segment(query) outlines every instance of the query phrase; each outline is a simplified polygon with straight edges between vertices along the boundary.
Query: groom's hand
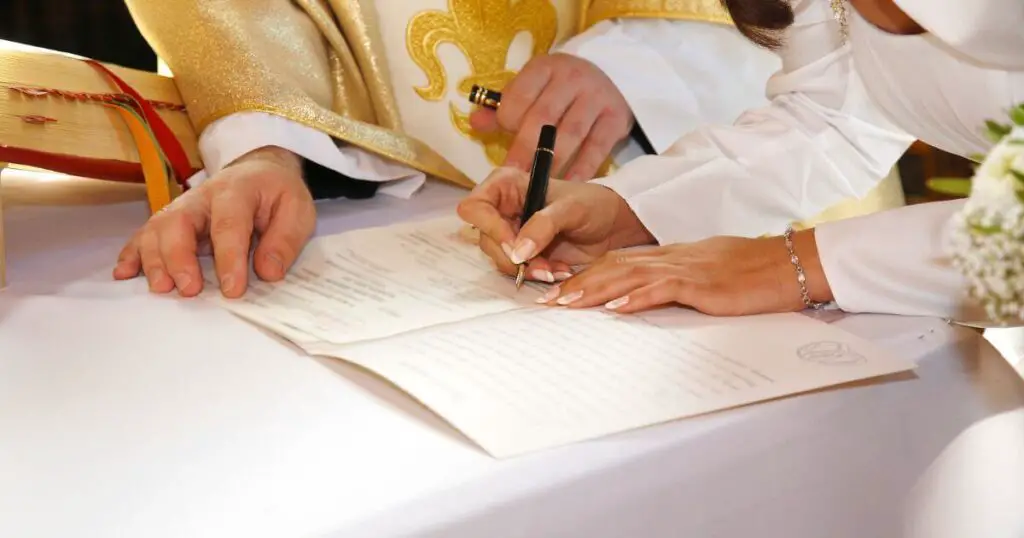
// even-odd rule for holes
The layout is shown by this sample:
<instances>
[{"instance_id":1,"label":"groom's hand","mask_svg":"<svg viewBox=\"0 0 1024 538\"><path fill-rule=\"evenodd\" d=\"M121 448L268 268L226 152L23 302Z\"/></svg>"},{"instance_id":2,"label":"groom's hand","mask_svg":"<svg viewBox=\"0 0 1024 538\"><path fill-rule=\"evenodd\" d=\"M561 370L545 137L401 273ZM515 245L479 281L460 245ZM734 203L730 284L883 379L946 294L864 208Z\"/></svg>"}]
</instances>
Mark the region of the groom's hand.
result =
<instances>
[{"instance_id":1,"label":"groom's hand","mask_svg":"<svg viewBox=\"0 0 1024 538\"><path fill-rule=\"evenodd\" d=\"M553 174L569 180L590 180L605 162L616 145L628 136L633 126L634 118L627 102L610 78L594 64L575 56L558 53L532 58L502 91L501 107L497 110L481 109L472 113L471 122L474 129L485 133L500 129L516 134L504 165L528 171L532 161L541 127L547 123L558 127Z\"/></svg>"}]
</instances>

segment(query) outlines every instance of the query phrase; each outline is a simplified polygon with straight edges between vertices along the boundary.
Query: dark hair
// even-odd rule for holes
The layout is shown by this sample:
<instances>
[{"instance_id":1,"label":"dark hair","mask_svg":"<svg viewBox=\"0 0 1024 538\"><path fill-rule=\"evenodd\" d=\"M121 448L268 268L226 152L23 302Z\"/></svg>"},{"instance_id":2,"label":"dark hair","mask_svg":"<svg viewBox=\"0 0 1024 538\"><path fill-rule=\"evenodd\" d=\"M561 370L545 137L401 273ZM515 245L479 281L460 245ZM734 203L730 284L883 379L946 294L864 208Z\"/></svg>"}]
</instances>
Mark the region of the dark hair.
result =
<instances>
[{"instance_id":1,"label":"dark hair","mask_svg":"<svg viewBox=\"0 0 1024 538\"><path fill-rule=\"evenodd\" d=\"M720 0L722 4L728 11L737 29L746 37L758 45L768 49L776 49L783 44L779 34L794 23L794 14L792 8L787 0Z\"/></svg>"}]
</instances>

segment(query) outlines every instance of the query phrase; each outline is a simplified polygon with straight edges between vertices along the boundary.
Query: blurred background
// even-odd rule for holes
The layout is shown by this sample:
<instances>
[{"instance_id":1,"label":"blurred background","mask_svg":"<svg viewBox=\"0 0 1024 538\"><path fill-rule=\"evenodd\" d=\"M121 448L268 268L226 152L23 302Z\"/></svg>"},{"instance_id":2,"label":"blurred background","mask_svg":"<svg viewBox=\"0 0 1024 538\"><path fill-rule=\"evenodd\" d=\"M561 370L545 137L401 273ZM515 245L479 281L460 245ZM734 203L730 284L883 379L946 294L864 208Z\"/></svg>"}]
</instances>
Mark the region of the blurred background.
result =
<instances>
[{"instance_id":1,"label":"blurred background","mask_svg":"<svg viewBox=\"0 0 1024 538\"><path fill-rule=\"evenodd\" d=\"M0 4L0 39L72 53L123 66L152 71L156 70L156 56L136 29L123 0L93 0L73 2L66 0L3 0ZM909 203L945 199L966 194L967 183L960 179L970 177L972 170L971 164L963 159L917 143L902 159L899 166L905 193Z\"/></svg>"},{"instance_id":2,"label":"blurred background","mask_svg":"<svg viewBox=\"0 0 1024 538\"><path fill-rule=\"evenodd\" d=\"M128 67L156 71L156 56L136 29L123 0L94 0L80 1L58 0L3 0L0 4L0 39L72 53Z\"/></svg>"}]
</instances>

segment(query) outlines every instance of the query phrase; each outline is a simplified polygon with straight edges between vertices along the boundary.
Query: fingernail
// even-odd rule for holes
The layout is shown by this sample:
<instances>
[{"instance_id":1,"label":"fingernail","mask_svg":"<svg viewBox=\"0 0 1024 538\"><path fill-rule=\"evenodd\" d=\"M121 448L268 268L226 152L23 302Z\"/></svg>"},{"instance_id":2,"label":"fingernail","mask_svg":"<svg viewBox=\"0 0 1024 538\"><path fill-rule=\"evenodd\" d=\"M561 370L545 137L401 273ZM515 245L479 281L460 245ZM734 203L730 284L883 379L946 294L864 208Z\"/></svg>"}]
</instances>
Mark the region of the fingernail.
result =
<instances>
[{"instance_id":1,"label":"fingernail","mask_svg":"<svg viewBox=\"0 0 1024 538\"><path fill-rule=\"evenodd\" d=\"M555 281L563 281L572 278L573 274L569 272L555 272L553 275Z\"/></svg>"},{"instance_id":2,"label":"fingernail","mask_svg":"<svg viewBox=\"0 0 1024 538\"><path fill-rule=\"evenodd\" d=\"M514 256L512 246L507 243L502 243L501 247L503 252L510 261L512 261Z\"/></svg>"},{"instance_id":3,"label":"fingernail","mask_svg":"<svg viewBox=\"0 0 1024 538\"><path fill-rule=\"evenodd\" d=\"M268 262L273 266L273 270L276 274L273 276L283 276L284 272L284 268L283 263L278 255L274 253L268 253L265 257Z\"/></svg>"},{"instance_id":4,"label":"fingernail","mask_svg":"<svg viewBox=\"0 0 1024 538\"><path fill-rule=\"evenodd\" d=\"M568 305L580 299L583 295L583 290L574 292L564 296L560 297L557 301L558 304L564 306Z\"/></svg>"},{"instance_id":5,"label":"fingernail","mask_svg":"<svg viewBox=\"0 0 1024 538\"><path fill-rule=\"evenodd\" d=\"M560 293L560 286L553 286L541 297L536 300L537 304L542 304L547 303L555 299Z\"/></svg>"},{"instance_id":6,"label":"fingernail","mask_svg":"<svg viewBox=\"0 0 1024 538\"><path fill-rule=\"evenodd\" d=\"M180 290L184 290L190 285L191 281L191 277L186 273L180 273L175 275L174 279L176 287Z\"/></svg>"},{"instance_id":7,"label":"fingernail","mask_svg":"<svg viewBox=\"0 0 1024 538\"><path fill-rule=\"evenodd\" d=\"M618 298L608 302L605 306L607 309L614 310L619 308L629 303L629 296L624 296L619 298Z\"/></svg>"},{"instance_id":8,"label":"fingernail","mask_svg":"<svg viewBox=\"0 0 1024 538\"><path fill-rule=\"evenodd\" d=\"M158 283L165 275L164 270L156 268L150 271L147 276L148 276L149 286L152 290L157 282Z\"/></svg>"},{"instance_id":9,"label":"fingernail","mask_svg":"<svg viewBox=\"0 0 1024 538\"><path fill-rule=\"evenodd\" d=\"M235 280L233 276L229 275L222 278L220 282L222 292L230 292L234 287L234 282Z\"/></svg>"},{"instance_id":10,"label":"fingernail","mask_svg":"<svg viewBox=\"0 0 1024 538\"><path fill-rule=\"evenodd\" d=\"M518 242L510 257L510 261L515 264L521 264L533 257L536 246L534 242L530 239L523 239Z\"/></svg>"},{"instance_id":11,"label":"fingernail","mask_svg":"<svg viewBox=\"0 0 1024 538\"><path fill-rule=\"evenodd\" d=\"M542 281L548 283L552 283L555 281L554 276L550 271L540 270L535 270L531 272L532 278L536 280Z\"/></svg>"}]
</instances>

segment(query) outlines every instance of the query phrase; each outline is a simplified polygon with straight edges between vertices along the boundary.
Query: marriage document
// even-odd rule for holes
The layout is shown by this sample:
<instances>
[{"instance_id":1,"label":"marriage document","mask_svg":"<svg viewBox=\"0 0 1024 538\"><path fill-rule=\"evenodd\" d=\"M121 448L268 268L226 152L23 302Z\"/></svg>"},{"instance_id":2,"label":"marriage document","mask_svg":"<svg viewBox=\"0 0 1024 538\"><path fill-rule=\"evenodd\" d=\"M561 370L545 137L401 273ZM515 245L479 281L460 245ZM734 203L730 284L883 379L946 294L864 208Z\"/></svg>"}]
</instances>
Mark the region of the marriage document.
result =
<instances>
[{"instance_id":1,"label":"marriage document","mask_svg":"<svg viewBox=\"0 0 1024 538\"><path fill-rule=\"evenodd\" d=\"M249 321L281 334L312 354L343 359L375 372L416 398L495 457L508 457L664 422L911 369L913 364L887 355L871 343L801 314L786 314L727 319L709 318L679 308L646 315L619 315L598 309L574 310L534 305L543 288L533 285L517 293L511 280L498 274L475 246L461 238L454 218L364 230L313 240L285 282L255 282L245 299L221 300L225 307Z\"/></svg>"}]
</instances>

